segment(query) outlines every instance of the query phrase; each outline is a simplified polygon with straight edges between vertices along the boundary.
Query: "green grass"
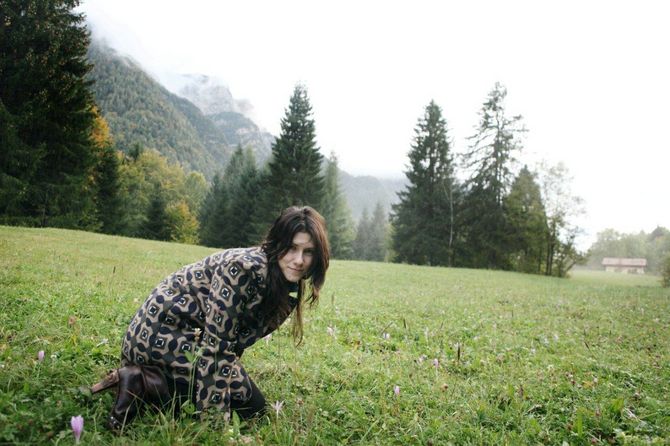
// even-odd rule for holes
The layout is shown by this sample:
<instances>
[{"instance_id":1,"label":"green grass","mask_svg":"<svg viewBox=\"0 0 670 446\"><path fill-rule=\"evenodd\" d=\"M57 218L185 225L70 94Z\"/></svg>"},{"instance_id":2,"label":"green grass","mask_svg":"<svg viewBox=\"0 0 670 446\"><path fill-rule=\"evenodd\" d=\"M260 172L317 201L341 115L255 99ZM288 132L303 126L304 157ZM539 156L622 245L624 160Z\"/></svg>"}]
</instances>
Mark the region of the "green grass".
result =
<instances>
[{"instance_id":1,"label":"green grass","mask_svg":"<svg viewBox=\"0 0 670 446\"><path fill-rule=\"evenodd\" d=\"M567 280L501 272L345 261L333 261L319 307L306 313L304 345L295 350L287 329L280 330L269 342L261 341L244 354L243 363L270 402L284 401L283 411L252 423L225 423L219 414L210 414L203 420L184 417L176 421L151 412L134 422L121 438L112 436L102 425L112 403L112 393L92 397L81 390L118 365L120 339L137 307L165 275L214 251L209 248L122 238L65 230L0 227L0 443L73 444L69 418L80 414L85 418L84 444L399 444L668 444L670 437L670 292L660 287L658 278L582 272ZM36 361L39 349L47 352L44 362ZM397 384L401 395L393 395Z\"/></svg>"}]
</instances>

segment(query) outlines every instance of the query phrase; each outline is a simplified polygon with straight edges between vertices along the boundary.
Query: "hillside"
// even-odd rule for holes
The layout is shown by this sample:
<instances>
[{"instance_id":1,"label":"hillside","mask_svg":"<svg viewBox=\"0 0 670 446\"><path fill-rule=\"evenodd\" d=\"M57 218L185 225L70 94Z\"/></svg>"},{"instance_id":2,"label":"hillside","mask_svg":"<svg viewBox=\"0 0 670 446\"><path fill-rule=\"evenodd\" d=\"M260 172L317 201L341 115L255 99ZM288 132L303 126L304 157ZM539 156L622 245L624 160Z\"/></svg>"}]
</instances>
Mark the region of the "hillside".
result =
<instances>
[{"instance_id":1,"label":"hillside","mask_svg":"<svg viewBox=\"0 0 670 446\"><path fill-rule=\"evenodd\" d=\"M96 102L109 125L113 136L119 149L127 152L136 144L155 149L172 161L178 161L189 170L197 170L211 178L218 168L226 163L232 151L222 132L192 104L186 100L171 93L148 75L131 59L119 55L113 50L99 42L93 42L89 48L89 60L94 65L89 77L94 81L92 87Z\"/></svg>"},{"instance_id":2,"label":"hillside","mask_svg":"<svg viewBox=\"0 0 670 446\"><path fill-rule=\"evenodd\" d=\"M305 312L305 337L303 346L294 349L287 326L247 350L243 359L245 368L271 402L282 401L283 407L255 423L225 425L222 415L214 413L195 424L188 415L174 421L147 412L118 439L101 426L113 401L113 393L93 397L79 389L96 381L119 363L119 341L134 313L154 286L166 275L215 251L209 248L54 229L0 228L0 368L0 443L17 444L69 443L69 417L81 414L86 422L81 444L563 444L663 444L670 436L670 348L670 297L654 278L589 273L568 280L504 272L333 260L319 306ZM37 360L38 351L44 351L44 361Z\"/></svg>"},{"instance_id":3,"label":"hillside","mask_svg":"<svg viewBox=\"0 0 670 446\"><path fill-rule=\"evenodd\" d=\"M405 188L407 181L406 179L383 179L371 176L354 176L340 170L340 182L342 190L348 202L354 219L357 220L361 217L364 209L367 209L369 215L371 215L377 203L381 203L387 213L391 211L391 205L398 202L397 193Z\"/></svg>"},{"instance_id":4,"label":"hillside","mask_svg":"<svg viewBox=\"0 0 670 446\"><path fill-rule=\"evenodd\" d=\"M238 144L253 147L260 166L269 158L274 136L261 129L243 113L251 105L235 100L226 87L206 76L200 75L181 76L178 87L173 86L180 94L174 94L145 72L139 64L127 57L121 55L101 42L95 41L90 46L89 59L94 66L90 76L94 82L92 87L96 101L103 115L108 122L113 136L119 149L127 152L136 144L155 149L172 161L180 162L186 169L200 171L210 180L215 173L223 171L232 152ZM370 176L354 176L340 170L341 188L356 221L361 217L364 207L371 213L378 201L389 211L391 204L397 201L396 193L404 187L405 181L382 179Z\"/></svg>"}]
</instances>

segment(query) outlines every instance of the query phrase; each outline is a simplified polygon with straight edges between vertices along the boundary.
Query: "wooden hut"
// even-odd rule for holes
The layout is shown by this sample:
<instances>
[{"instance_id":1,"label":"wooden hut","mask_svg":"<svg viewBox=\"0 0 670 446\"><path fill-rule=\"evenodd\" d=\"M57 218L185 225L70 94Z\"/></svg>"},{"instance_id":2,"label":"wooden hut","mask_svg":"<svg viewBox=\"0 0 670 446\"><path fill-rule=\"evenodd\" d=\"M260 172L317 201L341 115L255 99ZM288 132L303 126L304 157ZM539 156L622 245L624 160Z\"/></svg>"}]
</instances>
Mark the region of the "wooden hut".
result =
<instances>
[{"instance_id":1,"label":"wooden hut","mask_svg":"<svg viewBox=\"0 0 670 446\"><path fill-rule=\"evenodd\" d=\"M647 260L644 258L622 258L608 257L602 259L602 264L607 272L615 272L629 274L644 274L647 264Z\"/></svg>"}]
</instances>

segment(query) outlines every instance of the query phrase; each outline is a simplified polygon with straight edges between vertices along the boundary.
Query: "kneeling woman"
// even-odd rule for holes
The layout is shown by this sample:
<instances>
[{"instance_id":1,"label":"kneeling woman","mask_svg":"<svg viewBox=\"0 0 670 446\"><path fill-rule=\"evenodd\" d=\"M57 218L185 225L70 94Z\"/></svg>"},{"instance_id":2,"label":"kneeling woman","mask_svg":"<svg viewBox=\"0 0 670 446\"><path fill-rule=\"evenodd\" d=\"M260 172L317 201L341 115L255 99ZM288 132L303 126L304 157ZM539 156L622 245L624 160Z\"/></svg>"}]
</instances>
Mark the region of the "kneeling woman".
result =
<instances>
[{"instance_id":1,"label":"kneeling woman","mask_svg":"<svg viewBox=\"0 0 670 446\"><path fill-rule=\"evenodd\" d=\"M91 389L93 393L118 385L116 399L107 423L110 428L117 431L135 417L142 402L165 407L173 398L193 400L198 411L215 408L229 414L232 408L244 419L264 412L265 399L239 361L245 349L275 330L294 312L293 337L299 343L302 338L301 308L304 300L312 305L317 303L329 264L329 248L324 221L320 214L310 207L293 207L287 209L277 218L260 247L228 249L184 267L161 282L152 292L133 318L123 340L121 367Z\"/></svg>"}]
</instances>

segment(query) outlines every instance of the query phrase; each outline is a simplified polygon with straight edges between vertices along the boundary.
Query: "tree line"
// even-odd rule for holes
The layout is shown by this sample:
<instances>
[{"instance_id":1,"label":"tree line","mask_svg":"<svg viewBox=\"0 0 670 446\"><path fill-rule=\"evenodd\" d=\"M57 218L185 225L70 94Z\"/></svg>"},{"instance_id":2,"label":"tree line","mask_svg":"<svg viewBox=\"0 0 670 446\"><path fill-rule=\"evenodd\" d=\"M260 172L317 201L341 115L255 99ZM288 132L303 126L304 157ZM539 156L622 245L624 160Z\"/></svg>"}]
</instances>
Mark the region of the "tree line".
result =
<instances>
[{"instance_id":1,"label":"tree line","mask_svg":"<svg viewBox=\"0 0 670 446\"><path fill-rule=\"evenodd\" d=\"M456 157L441 108L433 100L428 104L415 129L415 137L409 153L409 165L406 174L410 184L400 195L400 202L393 206L391 217L391 246L394 258L408 263L508 270L565 277L571 267L584 259L574 243L580 229L571 223L573 217L581 213L581 200L569 191L569 175L564 165L542 167L541 172L534 172L527 166L518 167L517 157L522 148L522 134L526 132L521 116L508 116L505 107L507 90L497 82L481 106L478 124L466 150Z\"/></svg>"},{"instance_id":2,"label":"tree line","mask_svg":"<svg viewBox=\"0 0 670 446\"><path fill-rule=\"evenodd\" d=\"M281 123L282 131L273 148L272 158L263 168L257 168L252 149L237 147L224 171L218 173L209 186L201 173L185 171L179 164L171 163L156 151L136 143L124 152L118 150L108 125L96 107L87 75L93 67L86 61L90 38L82 14L74 13L78 0L63 0L54 2L26 1L8 1L0 4L0 137L0 223L71 228L152 239L204 244L215 247L242 246L261 242L265 230L283 208L289 205L309 204L320 210L327 219L335 257L348 258L355 257L353 221L338 185L337 158L324 159L315 143L315 127L306 88L297 85Z\"/></svg>"},{"instance_id":3,"label":"tree line","mask_svg":"<svg viewBox=\"0 0 670 446\"><path fill-rule=\"evenodd\" d=\"M583 258L574 245L578 229L569 222L580 209L580 200L568 191L568 173L563 165L546 167L537 173L515 161L522 148L520 136L525 132L521 116L508 116L505 109L506 88L497 83L483 103L479 113L479 123L464 154L456 157L441 108L431 100L417 123L406 173L409 184L390 211L377 204L355 224L339 186L337 160L334 154L326 160L317 145L315 124L306 88L302 85L295 86L267 163L259 168L251 148L237 147L223 171L216 174L210 185L199 172L186 172L180 165L170 163L155 151L136 144L125 153L117 150L108 126L96 108L86 76L91 68L85 58L90 39L81 15L73 12L78 0L63 0L54 2L10 1L0 4L2 35L0 42L0 145L0 223L77 228L152 239L196 243L220 248L257 244L281 209L291 205L310 205L321 211L327 222L334 257L345 259L386 260L418 264L500 269L561 276Z\"/></svg>"},{"instance_id":4,"label":"tree line","mask_svg":"<svg viewBox=\"0 0 670 446\"><path fill-rule=\"evenodd\" d=\"M612 229L606 229L597 234L597 238L589 250L589 259L586 265L593 269L602 269L601 263L604 257L637 258L643 258L647 260L647 270L653 273L661 273L663 270L665 257L670 253L670 229L659 226L649 233L642 231L635 233L622 233Z\"/></svg>"}]
</instances>

